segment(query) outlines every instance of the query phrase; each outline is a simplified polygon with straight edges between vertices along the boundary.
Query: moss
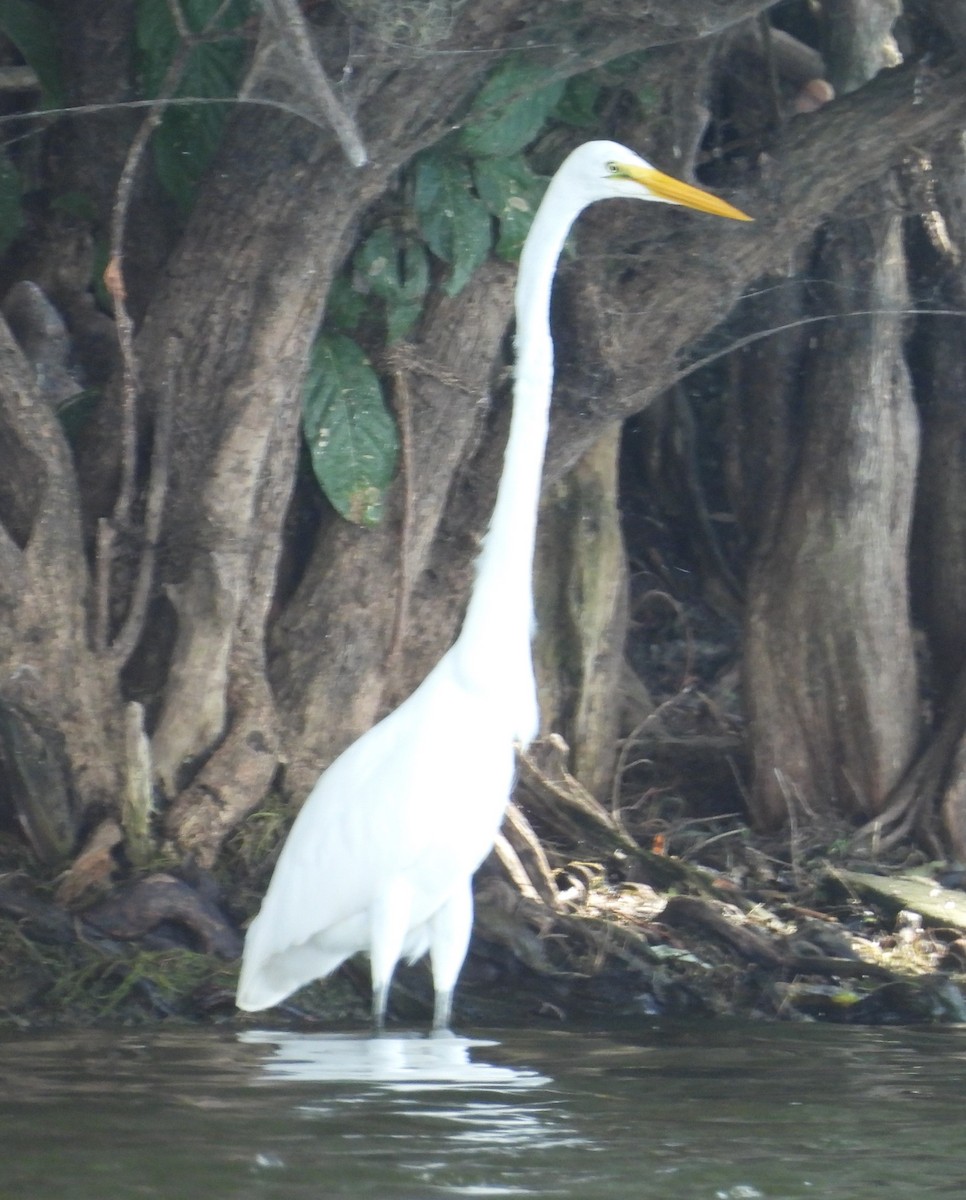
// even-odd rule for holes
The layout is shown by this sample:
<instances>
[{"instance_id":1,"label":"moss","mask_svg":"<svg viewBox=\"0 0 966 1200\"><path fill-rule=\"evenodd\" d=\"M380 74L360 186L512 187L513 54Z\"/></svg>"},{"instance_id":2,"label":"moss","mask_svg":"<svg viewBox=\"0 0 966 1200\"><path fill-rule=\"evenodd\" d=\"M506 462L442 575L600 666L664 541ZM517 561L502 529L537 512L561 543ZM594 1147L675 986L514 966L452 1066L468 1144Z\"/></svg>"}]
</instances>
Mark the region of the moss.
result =
<instances>
[{"instance_id":1,"label":"moss","mask_svg":"<svg viewBox=\"0 0 966 1200\"><path fill-rule=\"evenodd\" d=\"M129 952L109 957L95 952L57 981L46 998L47 1002L56 1008L82 1009L95 1019L114 1018L135 1009L151 1016L163 1013L194 1015L202 991L214 990L232 995L237 971L236 965L185 949L177 948L154 950L132 947Z\"/></svg>"},{"instance_id":2,"label":"moss","mask_svg":"<svg viewBox=\"0 0 966 1200\"><path fill-rule=\"evenodd\" d=\"M233 909L240 915L253 915L257 910L293 818L290 806L279 796L271 795L259 810L249 815L226 841L214 872L216 878L224 894L231 897Z\"/></svg>"},{"instance_id":3,"label":"moss","mask_svg":"<svg viewBox=\"0 0 966 1200\"><path fill-rule=\"evenodd\" d=\"M15 921L0 918L0 1026L44 1025L65 1022L87 1024L105 1021L138 1024L173 1016L193 1019L208 1015L222 1007L230 1009L238 965L181 948L152 949L106 941L101 945L78 939L59 945L35 940Z\"/></svg>"}]
</instances>

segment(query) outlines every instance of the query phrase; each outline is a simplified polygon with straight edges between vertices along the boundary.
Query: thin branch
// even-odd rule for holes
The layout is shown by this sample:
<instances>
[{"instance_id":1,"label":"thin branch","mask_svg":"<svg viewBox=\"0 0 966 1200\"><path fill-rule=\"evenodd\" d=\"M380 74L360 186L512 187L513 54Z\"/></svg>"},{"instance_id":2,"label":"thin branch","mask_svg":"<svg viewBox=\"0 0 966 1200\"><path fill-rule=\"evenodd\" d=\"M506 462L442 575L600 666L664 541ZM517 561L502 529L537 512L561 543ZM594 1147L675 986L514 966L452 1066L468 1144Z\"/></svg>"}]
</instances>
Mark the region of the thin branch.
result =
<instances>
[{"instance_id":1,"label":"thin branch","mask_svg":"<svg viewBox=\"0 0 966 1200\"><path fill-rule=\"evenodd\" d=\"M393 374L396 416L399 430L402 486L403 488L399 556L399 568L400 582L389 651L387 657L387 674L395 669L408 625L409 605L413 583L412 560L411 552L414 522L414 472L412 448L412 405L408 378L404 366L394 362Z\"/></svg>"},{"instance_id":2,"label":"thin branch","mask_svg":"<svg viewBox=\"0 0 966 1200\"><path fill-rule=\"evenodd\" d=\"M79 116L127 110L150 109L159 104L159 98L121 101L97 102L51 109L39 109L0 115L0 125L22 120L71 116ZM277 99L247 95L214 97L186 96L165 98L162 104L166 108L206 105L230 105L245 104L273 109L304 120L319 128L324 127L322 122L314 119L302 109Z\"/></svg>"},{"instance_id":3,"label":"thin branch","mask_svg":"<svg viewBox=\"0 0 966 1200\"><path fill-rule=\"evenodd\" d=\"M307 85L310 94L335 134L349 162L358 169L368 162L368 154L354 120L339 102L312 43L308 25L295 0L261 0L267 23L273 25L279 40L266 40L259 48L240 97L244 100L250 96L250 90L261 75L269 71L267 64L273 54L280 54L289 60L284 76L288 80L294 76L289 64L293 62L297 70L297 77Z\"/></svg>"},{"instance_id":4,"label":"thin branch","mask_svg":"<svg viewBox=\"0 0 966 1200\"><path fill-rule=\"evenodd\" d=\"M172 433L174 423L173 370L178 344L176 338L169 338L166 344L162 389L158 398L149 478L146 491L143 545L128 610L121 628L109 647L111 655L121 667L128 661L142 633L150 596L157 550L170 473Z\"/></svg>"},{"instance_id":5,"label":"thin branch","mask_svg":"<svg viewBox=\"0 0 966 1200\"><path fill-rule=\"evenodd\" d=\"M179 37L182 43L188 43L191 39L192 35L186 20L179 0L167 0L167 6ZM226 0L223 0L217 13L209 24L213 24L222 14L226 7Z\"/></svg>"},{"instance_id":6,"label":"thin branch","mask_svg":"<svg viewBox=\"0 0 966 1200\"><path fill-rule=\"evenodd\" d=\"M966 319L966 310L943 308L907 308L899 309L887 308L881 309L828 313L804 317L756 331L732 340L713 352L691 362L677 371L669 380L667 385L668 389L719 360L762 340L812 324L850 319L884 316L903 317L950 317ZM629 412L635 397L646 393L634 391L621 393L621 404L626 405Z\"/></svg>"},{"instance_id":7,"label":"thin branch","mask_svg":"<svg viewBox=\"0 0 966 1200\"><path fill-rule=\"evenodd\" d=\"M94 594L94 624L93 637L95 649L99 651L106 649L109 632L110 588L110 563L113 559L114 535L109 518L103 518L98 521L97 528L93 590Z\"/></svg>"},{"instance_id":8,"label":"thin branch","mask_svg":"<svg viewBox=\"0 0 966 1200\"><path fill-rule=\"evenodd\" d=\"M109 229L109 257L104 279L113 301L116 328L122 364L121 397L121 456L119 489L110 519L101 521L98 528L94 592L95 597L94 642L96 650L106 651L110 643L111 580L119 531L130 533L136 488L137 445L137 418L140 387L134 344L134 324L127 306L123 271L125 234L137 172L151 136L162 120L168 103L183 77L194 40L178 0L167 0L170 15L181 40L161 83L158 96L150 102L150 108L129 147L118 183ZM123 654L133 632L139 627L141 618L132 608L143 603L138 590L145 586L145 566L143 562L139 567L134 598L124 625L125 635L117 654ZM223 0L207 26L216 24L228 7L230 0ZM153 549L147 551L149 569L153 571ZM167 463L160 468L160 475L166 481ZM159 472L154 470L151 477L157 480Z\"/></svg>"},{"instance_id":9,"label":"thin branch","mask_svg":"<svg viewBox=\"0 0 966 1200\"><path fill-rule=\"evenodd\" d=\"M137 443L137 411L140 388L134 345L134 324L127 306L123 274L124 238L137 170L152 134L164 115L166 99L176 88L183 74L190 49L190 42L182 42L165 75L160 91L129 147L116 192L109 230L109 259L104 278L113 301L116 328L122 363L121 399L121 475L118 493L110 519L101 522L98 533L95 592L95 648L105 650L110 640L110 582L119 530L130 531L136 480Z\"/></svg>"}]
</instances>

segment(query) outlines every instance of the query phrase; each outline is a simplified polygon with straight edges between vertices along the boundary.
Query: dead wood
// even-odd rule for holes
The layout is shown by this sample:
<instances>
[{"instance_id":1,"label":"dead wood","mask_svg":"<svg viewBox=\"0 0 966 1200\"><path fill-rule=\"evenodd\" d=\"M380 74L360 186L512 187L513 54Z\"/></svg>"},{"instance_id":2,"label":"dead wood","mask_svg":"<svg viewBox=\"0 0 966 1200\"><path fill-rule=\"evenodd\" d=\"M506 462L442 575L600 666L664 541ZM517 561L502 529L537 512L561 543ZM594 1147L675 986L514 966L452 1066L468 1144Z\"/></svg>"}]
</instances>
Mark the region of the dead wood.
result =
<instances>
[{"instance_id":1,"label":"dead wood","mask_svg":"<svg viewBox=\"0 0 966 1200\"><path fill-rule=\"evenodd\" d=\"M138 881L121 889L109 899L83 913L85 922L103 935L124 940L141 939L164 924L169 923L185 927L197 940L204 952L214 954L226 959L235 959L241 954L241 939L216 906L201 896L183 881L167 875L157 874Z\"/></svg>"}]
</instances>

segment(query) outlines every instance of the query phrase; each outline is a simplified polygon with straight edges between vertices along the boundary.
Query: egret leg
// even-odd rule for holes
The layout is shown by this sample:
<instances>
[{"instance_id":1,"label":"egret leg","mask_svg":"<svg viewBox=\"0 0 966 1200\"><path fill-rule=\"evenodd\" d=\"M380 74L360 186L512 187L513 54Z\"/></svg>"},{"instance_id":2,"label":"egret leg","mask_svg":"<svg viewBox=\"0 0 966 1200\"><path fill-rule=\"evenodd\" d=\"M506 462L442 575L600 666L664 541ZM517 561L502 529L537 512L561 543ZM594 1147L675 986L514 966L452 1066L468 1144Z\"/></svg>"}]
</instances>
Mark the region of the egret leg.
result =
<instances>
[{"instance_id":1,"label":"egret leg","mask_svg":"<svg viewBox=\"0 0 966 1200\"><path fill-rule=\"evenodd\" d=\"M438 1033L448 1031L451 1021L453 990L445 991L435 988L435 995L433 1025L433 1031Z\"/></svg>"},{"instance_id":2,"label":"egret leg","mask_svg":"<svg viewBox=\"0 0 966 1200\"><path fill-rule=\"evenodd\" d=\"M372 1016L374 1026L379 1030L384 1028L390 988L394 971L401 954L410 921L412 908L411 887L401 880L394 880L388 885L377 898L370 911L370 956L373 993Z\"/></svg>"},{"instance_id":3,"label":"egret leg","mask_svg":"<svg viewBox=\"0 0 966 1200\"><path fill-rule=\"evenodd\" d=\"M467 952L473 921L473 903L471 882L467 879L436 912L430 922L430 952L435 995L433 1029L438 1031L450 1028L453 992Z\"/></svg>"},{"instance_id":4,"label":"egret leg","mask_svg":"<svg viewBox=\"0 0 966 1200\"><path fill-rule=\"evenodd\" d=\"M385 1023L389 991L391 980L381 986L373 984L372 1007L372 1020L375 1029L381 1032L385 1027Z\"/></svg>"}]
</instances>

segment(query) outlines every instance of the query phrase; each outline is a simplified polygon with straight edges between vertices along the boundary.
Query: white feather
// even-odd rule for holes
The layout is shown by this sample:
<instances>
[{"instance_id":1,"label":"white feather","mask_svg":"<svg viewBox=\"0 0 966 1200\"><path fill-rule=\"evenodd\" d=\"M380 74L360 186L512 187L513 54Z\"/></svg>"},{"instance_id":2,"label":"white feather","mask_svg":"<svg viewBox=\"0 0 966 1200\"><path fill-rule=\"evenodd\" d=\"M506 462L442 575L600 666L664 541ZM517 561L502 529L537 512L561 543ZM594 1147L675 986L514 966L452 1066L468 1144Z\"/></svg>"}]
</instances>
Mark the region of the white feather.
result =
<instances>
[{"instance_id":1,"label":"white feather","mask_svg":"<svg viewBox=\"0 0 966 1200\"><path fill-rule=\"evenodd\" d=\"M303 985L327 975L353 953L367 950L372 961L375 1023L382 1024L392 972L399 959L431 954L436 999L434 1026L447 1026L453 989L466 952L472 920L471 878L495 840L513 784L515 745L527 745L536 734L539 721L530 645L532 626L532 560L553 378L553 350L549 321L550 293L559 254L572 222L588 203L610 197L669 200L645 181L672 184L674 200L731 216L744 216L713 197L667 179L626 148L610 142L592 142L574 150L551 181L521 254L516 296L517 362L513 412L502 477L463 626L456 642L418 688L400 707L351 745L320 778L293 825L260 910L247 934L237 999L240 1008L256 1011L277 1004Z\"/></svg>"}]
</instances>

